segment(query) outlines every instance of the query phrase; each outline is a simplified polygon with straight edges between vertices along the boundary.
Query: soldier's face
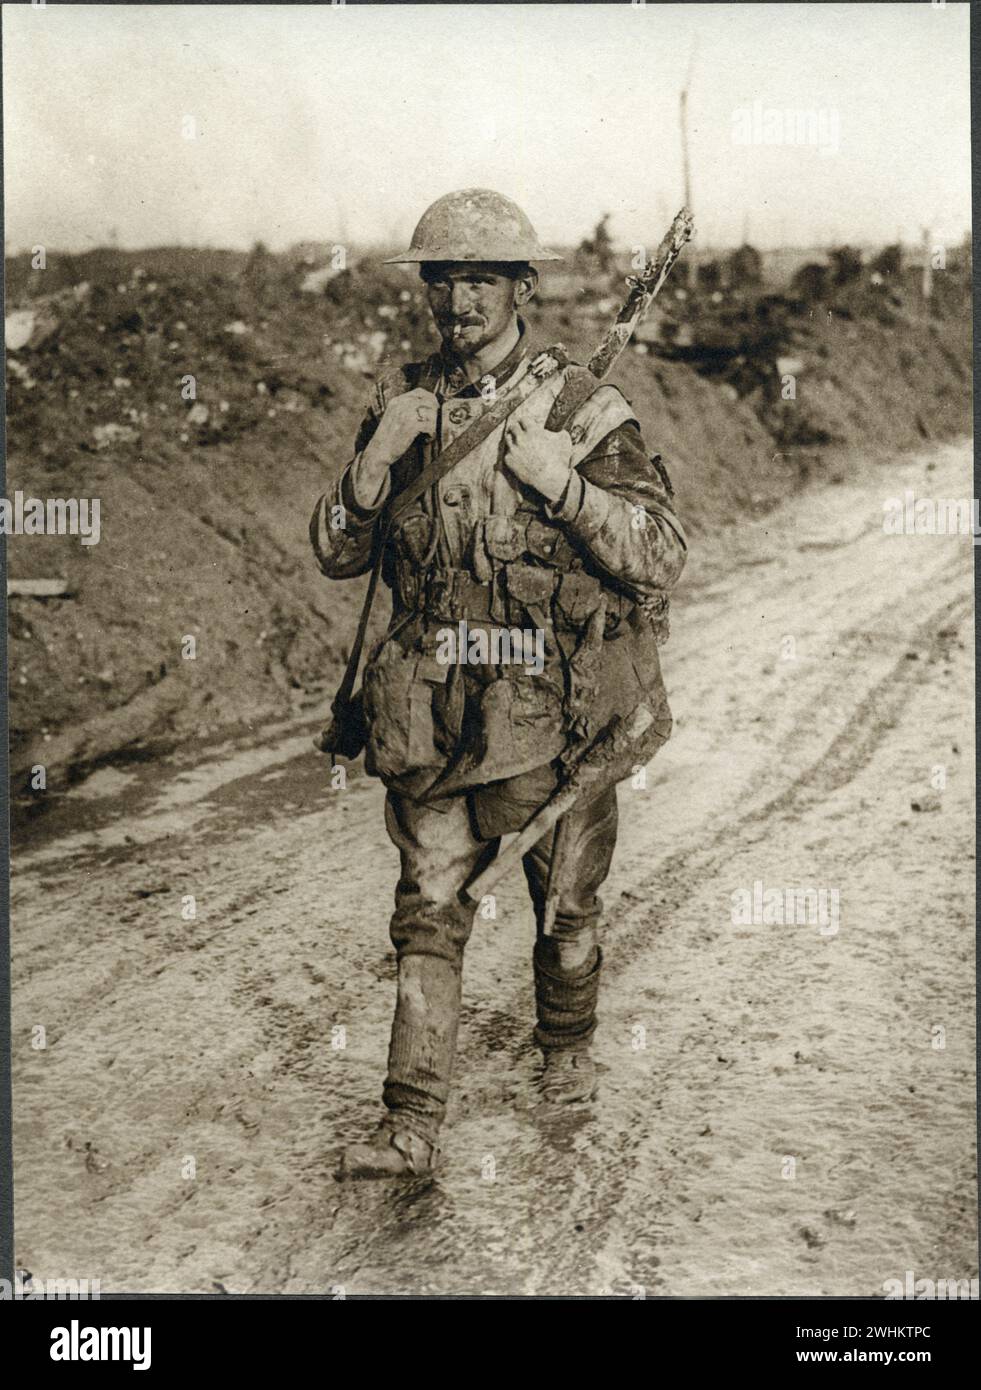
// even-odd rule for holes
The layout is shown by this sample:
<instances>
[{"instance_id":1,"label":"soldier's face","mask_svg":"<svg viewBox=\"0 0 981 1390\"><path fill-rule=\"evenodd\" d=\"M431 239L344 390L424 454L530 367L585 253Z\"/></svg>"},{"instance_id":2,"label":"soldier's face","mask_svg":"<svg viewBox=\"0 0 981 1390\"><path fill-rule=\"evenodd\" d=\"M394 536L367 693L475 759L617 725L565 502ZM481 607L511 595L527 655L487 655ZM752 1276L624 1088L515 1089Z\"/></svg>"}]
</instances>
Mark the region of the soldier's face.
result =
<instances>
[{"instance_id":1,"label":"soldier's face","mask_svg":"<svg viewBox=\"0 0 981 1390\"><path fill-rule=\"evenodd\" d=\"M529 277L515 278L497 269L473 263L450 263L427 268L425 275L429 304L438 330L444 342L460 357L466 358L474 355L500 337L512 325L517 307L528 301L535 285L528 287Z\"/></svg>"}]
</instances>

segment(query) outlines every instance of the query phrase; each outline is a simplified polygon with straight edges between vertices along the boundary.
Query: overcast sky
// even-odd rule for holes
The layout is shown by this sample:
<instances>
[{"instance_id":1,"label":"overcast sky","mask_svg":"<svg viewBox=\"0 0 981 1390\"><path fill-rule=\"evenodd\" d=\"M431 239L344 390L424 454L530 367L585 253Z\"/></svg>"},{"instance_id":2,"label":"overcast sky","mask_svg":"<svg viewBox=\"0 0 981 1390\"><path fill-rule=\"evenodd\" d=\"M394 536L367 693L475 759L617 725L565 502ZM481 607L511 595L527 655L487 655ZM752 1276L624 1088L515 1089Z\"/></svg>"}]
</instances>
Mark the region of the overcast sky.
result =
<instances>
[{"instance_id":1,"label":"overcast sky","mask_svg":"<svg viewBox=\"0 0 981 1390\"><path fill-rule=\"evenodd\" d=\"M473 185L496 188L521 202L545 240L577 241L607 209L616 241L629 246L654 240L683 199L678 103L689 62L693 203L702 244L737 242L745 229L760 246L833 239L871 242L918 237L923 226L951 242L970 224L970 134L968 5L903 4L211 6L2 6L7 246L82 249L116 238L122 247L175 244L246 247L259 237L278 249L302 238L390 241L407 238L425 205L451 188Z\"/></svg>"}]
</instances>

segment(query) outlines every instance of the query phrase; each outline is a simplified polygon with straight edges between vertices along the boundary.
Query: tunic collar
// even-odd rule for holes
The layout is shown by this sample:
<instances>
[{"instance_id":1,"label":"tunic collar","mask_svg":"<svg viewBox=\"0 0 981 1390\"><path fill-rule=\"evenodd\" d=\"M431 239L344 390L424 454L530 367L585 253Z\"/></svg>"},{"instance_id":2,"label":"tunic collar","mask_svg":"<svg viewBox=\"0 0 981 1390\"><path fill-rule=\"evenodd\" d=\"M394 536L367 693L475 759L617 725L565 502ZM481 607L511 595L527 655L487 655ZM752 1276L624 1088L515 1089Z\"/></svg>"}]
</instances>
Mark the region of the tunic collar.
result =
<instances>
[{"instance_id":1,"label":"tunic collar","mask_svg":"<svg viewBox=\"0 0 981 1390\"><path fill-rule=\"evenodd\" d=\"M469 382L457 356L444 347L438 355L438 359L444 395L471 398L479 396L482 390L481 383ZM528 336L525 322L519 315L518 320L519 338L511 352L494 368L482 378L486 386L486 376L491 376L495 388L502 384L515 372L528 351Z\"/></svg>"}]
</instances>

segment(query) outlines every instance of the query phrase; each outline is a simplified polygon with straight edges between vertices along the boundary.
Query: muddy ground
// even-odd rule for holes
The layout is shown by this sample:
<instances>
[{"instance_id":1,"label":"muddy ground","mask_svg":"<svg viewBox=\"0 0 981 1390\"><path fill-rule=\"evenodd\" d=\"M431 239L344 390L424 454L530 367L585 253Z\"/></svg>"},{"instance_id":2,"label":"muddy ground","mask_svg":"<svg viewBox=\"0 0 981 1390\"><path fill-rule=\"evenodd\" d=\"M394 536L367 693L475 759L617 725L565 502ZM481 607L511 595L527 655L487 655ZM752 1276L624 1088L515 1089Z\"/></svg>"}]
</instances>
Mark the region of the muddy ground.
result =
<instances>
[{"instance_id":1,"label":"muddy ground","mask_svg":"<svg viewBox=\"0 0 981 1390\"><path fill-rule=\"evenodd\" d=\"M762 519L738 524L724 565L705 536L682 590L664 663L678 726L643 787L621 786L622 833L606 893L605 970L597 1048L603 1083L595 1103L556 1116L537 1105L530 1033L532 916L518 881L500 891L497 921L479 921L466 956L464 1025L441 1174L406 1185L340 1184L332 1177L337 1145L374 1125L395 984L387 926L397 862L383 831L380 786L359 777L331 792L303 721L258 726L241 739L180 748L163 760L104 769L72 790L54 791L15 846L13 891L16 1261L37 1275L100 1278L103 1290L407 1293L881 1296L886 1279L975 1275L973 552L969 538L883 535L883 500L912 485L920 496L971 497L971 450L966 444L935 445L884 470L854 458L839 484L816 484ZM733 895L759 884L837 892L838 915L826 923L732 924Z\"/></svg>"}]
</instances>

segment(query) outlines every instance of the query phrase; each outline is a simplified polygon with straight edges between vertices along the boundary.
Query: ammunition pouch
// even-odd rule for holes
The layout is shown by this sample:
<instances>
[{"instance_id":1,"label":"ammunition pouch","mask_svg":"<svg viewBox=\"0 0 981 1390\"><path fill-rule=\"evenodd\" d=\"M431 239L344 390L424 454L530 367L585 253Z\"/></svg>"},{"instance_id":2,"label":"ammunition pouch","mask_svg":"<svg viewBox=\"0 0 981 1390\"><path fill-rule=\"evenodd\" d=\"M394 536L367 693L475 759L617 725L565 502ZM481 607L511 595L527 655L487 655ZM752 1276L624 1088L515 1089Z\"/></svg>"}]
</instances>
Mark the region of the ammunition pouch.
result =
<instances>
[{"instance_id":1,"label":"ammunition pouch","mask_svg":"<svg viewBox=\"0 0 981 1390\"><path fill-rule=\"evenodd\" d=\"M430 571L423 588L421 607L426 617L434 621L455 624L462 620L491 622L493 615L493 584L475 581L465 569L438 568Z\"/></svg>"},{"instance_id":2,"label":"ammunition pouch","mask_svg":"<svg viewBox=\"0 0 981 1390\"><path fill-rule=\"evenodd\" d=\"M556 626L578 630L584 626L606 597L602 586L597 579L580 571L564 572L560 577L555 598Z\"/></svg>"},{"instance_id":3,"label":"ammunition pouch","mask_svg":"<svg viewBox=\"0 0 981 1390\"><path fill-rule=\"evenodd\" d=\"M379 776L386 785L407 795L420 798L435 780L446 761L446 751L437 741L433 710L435 689L447 683L451 670L427 655L404 650L396 640L390 639L369 659L364 676L364 709L367 732L365 767L368 774Z\"/></svg>"},{"instance_id":4,"label":"ammunition pouch","mask_svg":"<svg viewBox=\"0 0 981 1390\"><path fill-rule=\"evenodd\" d=\"M391 543L394 573L394 585L405 609L414 610L419 606L426 572L434 546L435 524L432 518L421 510L411 514L397 523Z\"/></svg>"},{"instance_id":5,"label":"ammunition pouch","mask_svg":"<svg viewBox=\"0 0 981 1390\"><path fill-rule=\"evenodd\" d=\"M543 563L553 565L560 570L567 570L574 557L574 551L561 530L553 524L546 523L534 516L527 523L525 534L525 546L527 553Z\"/></svg>"},{"instance_id":6,"label":"ammunition pouch","mask_svg":"<svg viewBox=\"0 0 981 1390\"><path fill-rule=\"evenodd\" d=\"M556 571L520 563L511 563L504 567L505 586L509 601L509 618L513 621L518 620L524 611L534 619L544 619L544 623L550 625L550 614L551 600L557 584L558 576Z\"/></svg>"},{"instance_id":7,"label":"ammunition pouch","mask_svg":"<svg viewBox=\"0 0 981 1390\"><path fill-rule=\"evenodd\" d=\"M481 521L475 543L478 549L482 547L492 562L509 563L517 562L526 556L563 570L569 567L576 553L558 525L545 522L536 516L525 513L518 513L512 516L490 516Z\"/></svg>"},{"instance_id":8,"label":"ammunition pouch","mask_svg":"<svg viewBox=\"0 0 981 1390\"><path fill-rule=\"evenodd\" d=\"M484 548L491 559L503 563L518 561L525 550L525 528L519 525L516 517L510 516L491 515L485 518L479 524ZM480 537L476 542L480 545Z\"/></svg>"},{"instance_id":9,"label":"ammunition pouch","mask_svg":"<svg viewBox=\"0 0 981 1390\"><path fill-rule=\"evenodd\" d=\"M432 621L454 624L460 621L516 623L535 610L559 631L581 632L594 612L605 602L607 610L605 635L611 638L621 627L621 623L636 606L631 599L606 589L598 579L580 570L563 572L521 563L504 563L492 581L482 583L475 581L467 570L440 568L432 570L421 588L419 610Z\"/></svg>"}]
</instances>

